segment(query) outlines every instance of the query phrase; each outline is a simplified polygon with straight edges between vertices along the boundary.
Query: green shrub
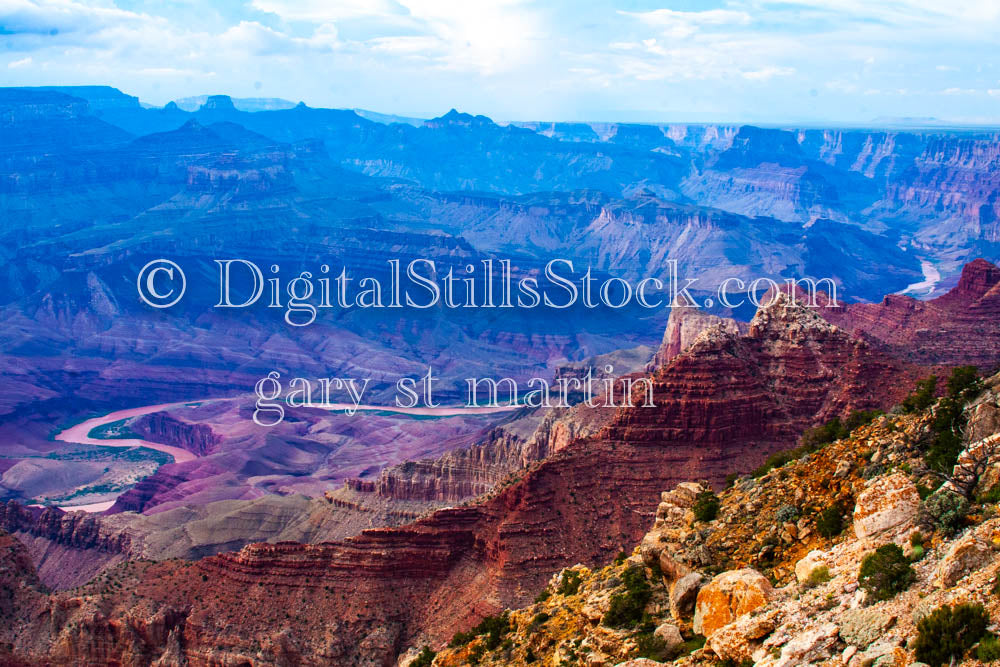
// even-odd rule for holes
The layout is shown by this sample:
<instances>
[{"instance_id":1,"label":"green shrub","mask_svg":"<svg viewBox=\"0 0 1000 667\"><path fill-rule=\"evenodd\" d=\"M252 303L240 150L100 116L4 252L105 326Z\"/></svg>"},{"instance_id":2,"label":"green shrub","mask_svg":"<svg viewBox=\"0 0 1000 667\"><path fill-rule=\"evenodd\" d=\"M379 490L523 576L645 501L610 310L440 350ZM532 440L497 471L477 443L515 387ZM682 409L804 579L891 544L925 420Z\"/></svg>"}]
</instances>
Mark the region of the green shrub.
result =
<instances>
[{"instance_id":1,"label":"green shrub","mask_svg":"<svg viewBox=\"0 0 1000 667\"><path fill-rule=\"evenodd\" d=\"M804 583L805 588L813 588L829 581L830 581L831 577L828 566L824 565L820 565L813 569L809 576Z\"/></svg>"},{"instance_id":2,"label":"green shrub","mask_svg":"<svg viewBox=\"0 0 1000 667\"><path fill-rule=\"evenodd\" d=\"M982 504L1000 503L1000 484L996 484L986 491L978 495L976 499L977 503Z\"/></svg>"},{"instance_id":3,"label":"green shrub","mask_svg":"<svg viewBox=\"0 0 1000 667\"><path fill-rule=\"evenodd\" d=\"M930 407L935 402L935 394L938 380L936 376L932 375L927 378L918 382L914 391L903 400L901 407L904 412L909 413L920 412Z\"/></svg>"},{"instance_id":4,"label":"green shrub","mask_svg":"<svg viewBox=\"0 0 1000 667\"><path fill-rule=\"evenodd\" d=\"M560 584L556 592L562 595L574 595L578 592L581 582L581 574L575 570L565 570L562 577Z\"/></svg>"},{"instance_id":5,"label":"green shrub","mask_svg":"<svg viewBox=\"0 0 1000 667\"><path fill-rule=\"evenodd\" d=\"M603 624L610 627L635 627L643 618L644 610L652 595L652 591L643 571L639 568L625 570L622 577L625 591L612 596L609 607L602 620Z\"/></svg>"},{"instance_id":6,"label":"green shrub","mask_svg":"<svg viewBox=\"0 0 1000 667\"><path fill-rule=\"evenodd\" d=\"M831 538L840 534L843 530L842 507L835 505L826 508L822 511L816 521L817 532L823 537L827 538Z\"/></svg>"},{"instance_id":7,"label":"green shrub","mask_svg":"<svg viewBox=\"0 0 1000 667\"><path fill-rule=\"evenodd\" d=\"M696 520L705 522L711 521L717 517L720 506L718 498L711 489L700 492L697 496L693 508Z\"/></svg>"},{"instance_id":8,"label":"green shrub","mask_svg":"<svg viewBox=\"0 0 1000 667\"><path fill-rule=\"evenodd\" d=\"M912 552L910 558L910 562L917 562L921 560L925 555L925 551L923 546L918 544L912 546Z\"/></svg>"},{"instance_id":9,"label":"green shrub","mask_svg":"<svg viewBox=\"0 0 1000 667\"><path fill-rule=\"evenodd\" d=\"M428 646L424 646L414 661L410 663L410 667L430 667L436 655Z\"/></svg>"},{"instance_id":10,"label":"green shrub","mask_svg":"<svg viewBox=\"0 0 1000 667\"><path fill-rule=\"evenodd\" d=\"M617 565L621 565L628 558L628 554L624 551L620 551L613 562Z\"/></svg>"},{"instance_id":11,"label":"green shrub","mask_svg":"<svg viewBox=\"0 0 1000 667\"><path fill-rule=\"evenodd\" d=\"M655 635L651 632L644 632L635 635L636 649L630 653L630 658L645 658L656 661L665 661L673 658L677 650L671 650L663 639Z\"/></svg>"},{"instance_id":12,"label":"green shrub","mask_svg":"<svg viewBox=\"0 0 1000 667\"><path fill-rule=\"evenodd\" d=\"M947 383L948 395L963 402L970 400L981 390L981 382L978 376L978 370L976 366L956 366L952 371Z\"/></svg>"},{"instance_id":13,"label":"green shrub","mask_svg":"<svg viewBox=\"0 0 1000 667\"><path fill-rule=\"evenodd\" d=\"M875 600L888 600L908 588L915 578L915 572L898 545L890 543L879 548L874 552L864 557L859 572L858 581L860 586L871 594Z\"/></svg>"},{"instance_id":14,"label":"green shrub","mask_svg":"<svg viewBox=\"0 0 1000 667\"><path fill-rule=\"evenodd\" d=\"M980 643L976 651L976 656L979 661L986 663L994 662L1000 660L1000 642L995 635L987 635L981 639Z\"/></svg>"},{"instance_id":15,"label":"green shrub","mask_svg":"<svg viewBox=\"0 0 1000 667\"><path fill-rule=\"evenodd\" d=\"M968 650L985 635L989 618L981 604L963 603L953 607L947 606L940 607L918 622L917 627L918 634L914 647L916 659L935 667L949 663L953 660L960 661Z\"/></svg>"},{"instance_id":16,"label":"green shrub","mask_svg":"<svg viewBox=\"0 0 1000 667\"><path fill-rule=\"evenodd\" d=\"M535 631L539 627L548 621L551 617L548 613L544 612L538 612L533 618L528 629L529 633Z\"/></svg>"},{"instance_id":17,"label":"green shrub","mask_svg":"<svg viewBox=\"0 0 1000 667\"><path fill-rule=\"evenodd\" d=\"M942 489L929 496L923 503L924 512L932 521L937 529L947 536L953 534L963 525L968 509L968 501L961 495L948 490Z\"/></svg>"},{"instance_id":18,"label":"green shrub","mask_svg":"<svg viewBox=\"0 0 1000 667\"><path fill-rule=\"evenodd\" d=\"M509 614L506 610L503 614L496 616L487 616L476 626L466 632L456 632L449 644L453 648L467 644L478 636L486 635L482 645L487 650L493 650L499 646L503 636L510 631Z\"/></svg>"},{"instance_id":19,"label":"green shrub","mask_svg":"<svg viewBox=\"0 0 1000 667\"><path fill-rule=\"evenodd\" d=\"M844 423L845 428L849 433L862 426L870 423L885 413L881 410L877 409L871 410L855 410L850 413Z\"/></svg>"},{"instance_id":20,"label":"green shrub","mask_svg":"<svg viewBox=\"0 0 1000 667\"><path fill-rule=\"evenodd\" d=\"M551 592L546 588L541 591L535 598L535 603L541 603L548 599L551 595Z\"/></svg>"},{"instance_id":21,"label":"green shrub","mask_svg":"<svg viewBox=\"0 0 1000 667\"><path fill-rule=\"evenodd\" d=\"M796 520L799 515L799 510L794 505L785 504L778 508L775 514L775 520L780 524Z\"/></svg>"}]
</instances>

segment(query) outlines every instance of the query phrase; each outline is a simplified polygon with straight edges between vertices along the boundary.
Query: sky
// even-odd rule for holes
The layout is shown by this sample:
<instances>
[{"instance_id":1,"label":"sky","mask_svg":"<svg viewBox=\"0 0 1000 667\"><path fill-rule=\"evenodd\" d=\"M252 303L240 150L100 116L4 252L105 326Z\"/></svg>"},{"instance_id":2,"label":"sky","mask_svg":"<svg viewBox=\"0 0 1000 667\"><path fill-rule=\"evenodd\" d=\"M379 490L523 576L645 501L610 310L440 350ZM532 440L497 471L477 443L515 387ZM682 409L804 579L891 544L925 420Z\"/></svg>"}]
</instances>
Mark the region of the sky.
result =
<instances>
[{"instance_id":1,"label":"sky","mask_svg":"<svg viewBox=\"0 0 1000 667\"><path fill-rule=\"evenodd\" d=\"M67 0L0 0L0 85L112 85L155 105L198 94L227 94L237 97L278 97L319 107L355 108L422 117L438 116L452 108L501 120L778 122L862 124L886 119L933 118L959 123L1000 124L1000 0L759 0L644 2L493 0L179 0L129 0L86 2Z\"/></svg>"}]
</instances>

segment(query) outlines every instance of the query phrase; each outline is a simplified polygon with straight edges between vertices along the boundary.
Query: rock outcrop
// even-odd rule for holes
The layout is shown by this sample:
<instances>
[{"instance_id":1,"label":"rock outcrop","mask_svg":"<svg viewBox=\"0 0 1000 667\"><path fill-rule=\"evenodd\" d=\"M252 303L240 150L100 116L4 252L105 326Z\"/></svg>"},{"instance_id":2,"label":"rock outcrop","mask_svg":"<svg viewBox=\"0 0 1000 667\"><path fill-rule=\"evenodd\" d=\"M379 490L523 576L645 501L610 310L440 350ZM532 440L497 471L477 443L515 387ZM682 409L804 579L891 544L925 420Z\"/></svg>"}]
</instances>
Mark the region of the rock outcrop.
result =
<instances>
[{"instance_id":1,"label":"rock outcrop","mask_svg":"<svg viewBox=\"0 0 1000 667\"><path fill-rule=\"evenodd\" d=\"M945 294L929 301L920 301L904 295L888 295L878 304L852 304L836 308L822 308L821 312L825 318L843 328L862 336L886 348L891 354L927 365L951 365L974 364L987 373L1000 365L1000 292L1000 268L984 259L977 259L964 266L958 284Z\"/></svg>"}]
</instances>

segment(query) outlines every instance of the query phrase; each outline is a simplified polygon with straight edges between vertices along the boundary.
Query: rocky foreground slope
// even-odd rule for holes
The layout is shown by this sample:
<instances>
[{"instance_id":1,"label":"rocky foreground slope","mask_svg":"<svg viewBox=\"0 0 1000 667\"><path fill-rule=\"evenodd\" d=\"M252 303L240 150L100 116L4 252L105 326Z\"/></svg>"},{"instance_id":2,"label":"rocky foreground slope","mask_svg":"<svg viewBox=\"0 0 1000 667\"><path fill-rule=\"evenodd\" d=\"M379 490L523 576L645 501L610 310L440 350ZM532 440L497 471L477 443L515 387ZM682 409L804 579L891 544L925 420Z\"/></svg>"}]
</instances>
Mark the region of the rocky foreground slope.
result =
<instances>
[{"instance_id":1,"label":"rocky foreground slope","mask_svg":"<svg viewBox=\"0 0 1000 667\"><path fill-rule=\"evenodd\" d=\"M416 648L400 663L456 667L460 665L561 665L650 667L668 662L683 665L893 665L990 663L1000 658L994 633L1000 626L1000 508L997 504L1000 374L989 379L985 391L966 408L970 430L988 434L979 442L994 446L971 504L957 496L925 462L935 424L945 408L944 402L923 413L881 416L842 439L781 466L741 479L717 497L717 516L704 514L705 486L689 481L663 493L652 528L633 551L602 567L573 566L556 574L531 605L490 619L468 633L460 633L430 661L434 651L427 647L420 663ZM881 587L873 585L866 559L891 552L896 544L897 561L876 571ZM948 624L942 607L966 616ZM953 503L947 513L940 512L943 497ZM958 461L977 450L974 443Z\"/></svg>"}]
</instances>

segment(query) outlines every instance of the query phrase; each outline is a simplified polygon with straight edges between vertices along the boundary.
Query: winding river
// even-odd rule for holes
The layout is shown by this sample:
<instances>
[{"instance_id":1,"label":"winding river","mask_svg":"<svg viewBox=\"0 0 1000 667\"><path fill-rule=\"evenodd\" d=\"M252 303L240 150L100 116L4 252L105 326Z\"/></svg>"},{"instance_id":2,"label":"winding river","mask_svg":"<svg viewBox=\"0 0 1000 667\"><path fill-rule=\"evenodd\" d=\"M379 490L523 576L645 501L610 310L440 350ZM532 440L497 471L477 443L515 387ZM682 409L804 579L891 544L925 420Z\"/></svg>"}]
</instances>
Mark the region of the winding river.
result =
<instances>
[{"instance_id":1,"label":"winding river","mask_svg":"<svg viewBox=\"0 0 1000 667\"><path fill-rule=\"evenodd\" d=\"M118 421L180 407L194 403L205 403L210 401L202 400L159 404L121 410L87 420L66 429L55 435L56 440L79 444L112 447L131 447L140 446L166 453L172 456L177 464L194 460L198 457L187 450L177 447L136 438L120 439L105 439L93 438L89 435L93 429ZM323 409L334 410L354 409L359 412L372 411L388 412L420 416L449 416L498 413L517 409L521 406L475 407L441 407L431 408L425 407L403 408L363 404L359 405L337 403L322 406ZM115 499L96 503L81 505L60 505L61 510L69 511L102 512L114 505ZM237 399L210 399L214 400L239 400Z\"/></svg>"}]
</instances>

